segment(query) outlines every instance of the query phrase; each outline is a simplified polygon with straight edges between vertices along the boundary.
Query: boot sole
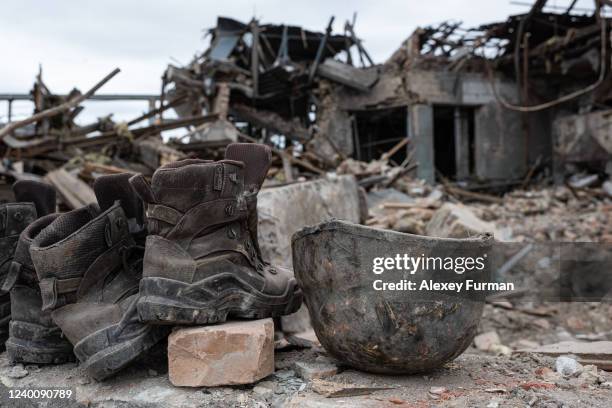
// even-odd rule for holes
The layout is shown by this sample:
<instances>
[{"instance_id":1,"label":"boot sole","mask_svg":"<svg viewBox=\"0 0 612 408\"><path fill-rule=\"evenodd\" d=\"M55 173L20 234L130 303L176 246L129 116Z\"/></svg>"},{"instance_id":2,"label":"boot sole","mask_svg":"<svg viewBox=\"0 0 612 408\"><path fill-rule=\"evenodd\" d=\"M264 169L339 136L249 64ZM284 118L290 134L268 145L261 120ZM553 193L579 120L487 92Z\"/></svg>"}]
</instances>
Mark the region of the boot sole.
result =
<instances>
[{"instance_id":1,"label":"boot sole","mask_svg":"<svg viewBox=\"0 0 612 408\"><path fill-rule=\"evenodd\" d=\"M9 329L9 337L6 343L6 350L9 361L13 364L20 363L43 364L60 364L75 361L75 357L70 344L67 340L63 340L59 335L59 329L54 330L47 327L27 322L15 321L11 321Z\"/></svg>"},{"instance_id":2,"label":"boot sole","mask_svg":"<svg viewBox=\"0 0 612 408\"><path fill-rule=\"evenodd\" d=\"M85 356L84 348L91 348L92 344L98 343L106 338L108 332L113 330L114 326L110 328L103 329L87 337L79 342L74 348L75 353L83 363L80 367L83 367L89 376L98 381L102 381L115 374L135 360L169 334L168 332L157 327L147 326L142 333L135 337L130 339L103 349L89 356Z\"/></svg>"},{"instance_id":3,"label":"boot sole","mask_svg":"<svg viewBox=\"0 0 612 408\"><path fill-rule=\"evenodd\" d=\"M82 366L89 376L98 381L102 381L110 376L112 376L135 360L161 340L167 336L167 331L157 327L148 326L144 328L143 332L132 338L103 349L89 356L85 356L84 348L90 349L98 343L107 339L107 333L114 331L115 325L96 332L82 340L75 346L75 353L83 363Z\"/></svg>"},{"instance_id":4,"label":"boot sole","mask_svg":"<svg viewBox=\"0 0 612 408\"><path fill-rule=\"evenodd\" d=\"M289 287L284 295L276 296L270 296L256 290L246 283L236 278L231 274L226 275L235 281L233 287L219 291L215 289L222 276L217 276L191 284L164 278L143 278L140 283L140 297L137 306L140 320L147 323L160 325L169 324L192 325L208 324L224 322L230 317L249 319L258 319L272 317L278 317L293 313L298 310L302 302L302 291L296 284Z\"/></svg>"}]
</instances>

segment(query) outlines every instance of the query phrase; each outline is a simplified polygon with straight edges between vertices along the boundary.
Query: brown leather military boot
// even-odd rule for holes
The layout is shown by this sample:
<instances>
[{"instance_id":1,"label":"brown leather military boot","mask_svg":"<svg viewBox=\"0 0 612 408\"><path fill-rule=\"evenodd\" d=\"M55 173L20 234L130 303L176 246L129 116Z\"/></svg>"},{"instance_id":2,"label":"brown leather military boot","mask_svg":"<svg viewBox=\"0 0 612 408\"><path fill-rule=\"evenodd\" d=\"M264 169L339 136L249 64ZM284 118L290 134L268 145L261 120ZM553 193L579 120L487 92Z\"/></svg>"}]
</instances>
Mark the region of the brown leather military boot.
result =
<instances>
[{"instance_id":1,"label":"brown leather military boot","mask_svg":"<svg viewBox=\"0 0 612 408\"><path fill-rule=\"evenodd\" d=\"M43 310L53 310L52 318L73 345L75 354L92 377L101 380L115 373L138 357L167 334L165 330L141 323L138 319L136 307L138 286L142 271L142 248L138 248L131 233L142 233L142 222L138 222L138 213L142 206L128 183L128 175L103 176L95 181L94 189L101 208L94 204L61 215L38 234L31 245L30 251L40 283Z\"/></svg>"},{"instance_id":2,"label":"brown leather military boot","mask_svg":"<svg viewBox=\"0 0 612 408\"><path fill-rule=\"evenodd\" d=\"M226 159L216 162L188 159L166 165L155 171L150 186L142 176L134 176L130 181L145 203L149 234L147 238L138 309L142 321L160 324L202 324L226 321L228 316L243 318L276 317L296 311L301 304L302 295L291 272L285 269L271 266L262 260L257 239L257 219L256 198L271 162L270 150L266 145L246 144L231 144L226 151Z\"/></svg>"},{"instance_id":3,"label":"brown leather military boot","mask_svg":"<svg viewBox=\"0 0 612 408\"><path fill-rule=\"evenodd\" d=\"M12 285L4 285L10 270L13 258L21 232L38 217L54 211L55 207L55 193L51 187L43 183L30 180L16 181L13 187L16 203L7 203L0 205L0 283L3 287L0 291L0 344L3 349L9 334L9 322L11 318L11 303L9 291Z\"/></svg>"},{"instance_id":4,"label":"brown leather military boot","mask_svg":"<svg viewBox=\"0 0 612 408\"><path fill-rule=\"evenodd\" d=\"M29 225L21 234L18 241L13 260L1 290L10 292L12 314L9 329L9 337L6 343L7 355L11 363L31 363L36 364L61 363L75 360L71 345L51 318L51 312L42 312L42 304L40 291L36 274L29 250L32 242L39 232L60 216L56 213L48 214L55 211L56 199L55 190L51 186L41 183L26 181L19 181L13 187L17 196L24 200L31 201L35 204L37 215L41 217Z\"/></svg>"}]
</instances>

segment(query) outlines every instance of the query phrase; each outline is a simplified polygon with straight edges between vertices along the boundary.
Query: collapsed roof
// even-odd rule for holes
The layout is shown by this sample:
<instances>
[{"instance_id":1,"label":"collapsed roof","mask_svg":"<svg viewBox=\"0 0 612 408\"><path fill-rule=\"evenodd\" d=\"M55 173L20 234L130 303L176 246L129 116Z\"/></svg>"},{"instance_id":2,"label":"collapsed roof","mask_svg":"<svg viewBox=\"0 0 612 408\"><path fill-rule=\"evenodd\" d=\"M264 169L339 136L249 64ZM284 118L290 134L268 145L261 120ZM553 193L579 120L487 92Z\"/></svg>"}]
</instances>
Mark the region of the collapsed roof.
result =
<instances>
[{"instance_id":1,"label":"collapsed roof","mask_svg":"<svg viewBox=\"0 0 612 408\"><path fill-rule=\"evenodd\" d=\"M322 32L309 31L297 26L270 24L260 24L255 18L247 24L225 17L218 17L217 26L209 30L211 40L209 48L184 67L170 66L163 77L168 87L168 95L172 98L187 96L189 100L177 109L181 113L186 114L201 110L213 111L217 84L224 83L228 86L233 108L240 105L273 112L283 118L298 118L303 126L309 126L308 114L317 97L312 92L319 77L325 77L362 91L367 89L377 80L375 75L363 76L353 64L354 58L358 58L362 66L372 66L373 62L354 33L354 23L346 22L343 34L332 34L333 16L329 21L326 30Z\"/></svg>"}]
</instances>

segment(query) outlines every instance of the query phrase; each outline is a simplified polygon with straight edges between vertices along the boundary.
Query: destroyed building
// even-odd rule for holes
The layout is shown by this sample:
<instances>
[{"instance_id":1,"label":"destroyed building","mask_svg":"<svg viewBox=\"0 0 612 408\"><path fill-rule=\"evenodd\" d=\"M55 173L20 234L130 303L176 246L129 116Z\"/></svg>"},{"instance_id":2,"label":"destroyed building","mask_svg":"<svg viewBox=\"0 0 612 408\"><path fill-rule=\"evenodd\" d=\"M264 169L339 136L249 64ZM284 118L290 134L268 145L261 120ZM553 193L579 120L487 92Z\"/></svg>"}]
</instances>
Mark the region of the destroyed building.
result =
<instances>
[{"instance_id":1,"label":"destroyed building","mask_svg":"<svg viewBox=\"0 0 612 408\"><path fill-rule=\"evenodd\" d=\"M562 181L566 172L575 172L581 168L603 173L612 148L609 139L610 90L609 81L610 20L597 17L598 9L590 14L576 14L571 7L560 12L543 11L547 1L537 1L527 13L508 17L507 21L466 29L458 23L446 22L435 27L418 28L384 64L374 64L353 29L353 23L346 22L343 35L332 35L332 18L325 32L311 32L295 26L262 24L255 20L245 24L223 17L212 30L210 47L185 67L170 66L164 76L165 99L183 98L177 111L186 116L202 112L213 112L233 122L238 130L216 124L204 124L191 138L210 145L222 139L236 140L241 135L286 146L282 140L293 142L298 152L322 168L332 168L347 157L366 162L376 159L407 136L407 147L394 153L392 161L417 170L415 175L431 183L439 176L473 186L512 186L539 173L546 177L555 173L557 181Z\"/></svg>"},{"instance_id":2,"label":"destroyed building","mask_svg":"<svg viewBox=\"0 0 612 408\"><path fill-rule=\"evenodd\" d=\"M347 299L327 315L338 319L324 338L311 330L326 309L317 307L313 314L306 307L273 323L267 320L175 330L172 339L105 384L90 381L76 365L10 365L5 354L0 354L0 379L6 387L53 389L74 383L78 402L90 406L290 406L571 406L609 406L612 387L612 307L608 301L561 303L526 295L555 285L550 269L559 260L551 253L534 249L539 243L612 243L612 186L610 162L610 23L599 10L549 8L540 0L529 11L500 22L466 29L454 21L416 29L383 64L375 64L355 31L355 19L345 23L339 35L333 18L317 32L290 25L237 21L223 16L209 32L211 46L185 66L168 66L162 78L162 89L144 113L126 122L116 122L111 115L81 126L75 120L87 100L119 72L117 68L85 93L53 94L39 75L32 91L33 116L0 127L0 201L10 201L8 187L14 180L42 179L56 188L61 212L97 201L92 184L103 175L130 173L150 178L159 166L185 158L220 159L229 142L262 142L272 147L271 166L257 201L257 236L263 260L299 272L321 269L328 277L316 281ZM396 254L445 237L457 241L490 233L507 247L497 275L520 277L518 294L495 293L461 320L453 305L446 316L439 307L414 308L405 303L399 320L396 306L382 301L366 317L362 312L372 300L345 285L360 267L369 278L370 252L382 245ZM411 364L459 340L468 351L430 374L386 377L350 369L326 350L325 338L350 352L363 351L371 357L390 349ZM359 231L360 247L348 240L318 235L334 228ZM365 347L343 345L360 333L350 330L352 321L367 334ZM292 236L303 226L308 240L296 246ZM470 323L470 335L461 336L462 321ZM432 311L406 320L406 313ZM433 341L434 348L423 347L422 337ZM567 185L550 186L553 177ZM214 373L201 370L207 360ZM232 213L236 207L227 206L222 213ZM426 332L414 327L420 319Z\"/></svg>"}]
</instances>

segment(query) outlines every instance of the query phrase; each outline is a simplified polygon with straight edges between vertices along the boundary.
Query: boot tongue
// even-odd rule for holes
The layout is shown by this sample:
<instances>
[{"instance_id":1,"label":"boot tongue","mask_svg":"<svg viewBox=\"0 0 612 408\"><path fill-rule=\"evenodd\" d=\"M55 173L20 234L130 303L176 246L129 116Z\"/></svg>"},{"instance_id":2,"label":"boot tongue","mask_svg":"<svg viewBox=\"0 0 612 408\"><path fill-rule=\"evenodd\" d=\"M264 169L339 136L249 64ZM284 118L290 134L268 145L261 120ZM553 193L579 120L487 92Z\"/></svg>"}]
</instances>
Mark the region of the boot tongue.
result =
<instances>
[{"instance_id":1,"label":"boot tongue","mask_svg":"<svg viewBox=\"0 0 612 408\"><path fill-rule=\"evenodd\" d=\"M271 163L271 150L267 145L251 143L234 143L227 146L225 153L225 159L243 162L245 165L245 185L249 187L253 187L257 190L259 190L266 176Z\"/></svg>"},{"instance_id":2,"label":"boot tongue","mask_svg":"<svg viewBox=\"0 0 612 408\"><path fill-rule=\"evenodd\" d=\"M33 180L20 180L14 183L12 188L17 202L30 202L34 203L37 212L37 216L41 217L54 212L56 207L56 193L54 189L51 185Z\"/></svg>"},{"instance_id":3,"label":"boot tongue","mask_svg":"<svg viewBox=\"0 0 612 408\"><path fill-rule=\"evenodd\" d=\"M129 182L132 174L125 173L120 174L106 175L98 177L94 182L93 187L98 203L102 212L106 211L109 208L118 200L125 214L128 219L135 219L139 225L143 225L143 209L142 202Z\"/></svg>"}]
</instances>

